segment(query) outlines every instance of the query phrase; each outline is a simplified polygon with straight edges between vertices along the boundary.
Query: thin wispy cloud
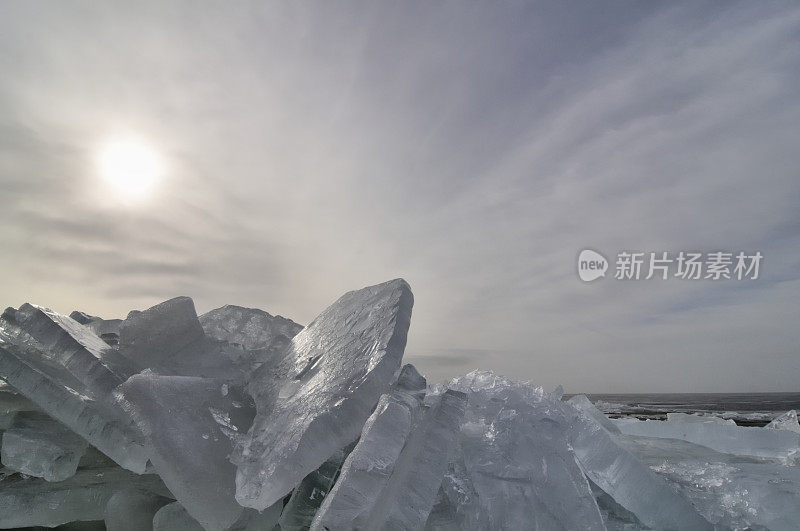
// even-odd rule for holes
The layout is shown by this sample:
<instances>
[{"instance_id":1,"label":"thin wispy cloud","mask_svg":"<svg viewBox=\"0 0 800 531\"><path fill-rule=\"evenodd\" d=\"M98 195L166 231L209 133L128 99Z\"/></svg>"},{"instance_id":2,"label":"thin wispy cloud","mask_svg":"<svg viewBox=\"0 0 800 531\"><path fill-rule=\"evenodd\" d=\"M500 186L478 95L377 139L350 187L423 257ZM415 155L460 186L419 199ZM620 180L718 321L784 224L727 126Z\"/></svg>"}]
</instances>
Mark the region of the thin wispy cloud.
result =
<instances>
[{"instance_id":1,"label":"thin wispy cloud","mask_svg":"<svg viewBox=\"0 0 800 531\"><path fill-rule=\"evenodd\" d=\"M800 9L792 3L603 3L580 9L562 3L476 4L371 3L359 4L239 3L235 5L3 2L0 6L0 137L0 291L7 306L33 301L67 313L76 307L113 318L182 293L193 297L200 312L228 303L260 307L306 323L344 291L402 275L413 285L416 301L406 357L435 379L481 367L573 391L732 391L795 390L800 371L797 299L800 294L800 152ZM760 250L765 256L761 278L753 282L602 281L584 286L574 273L577 252L587 246L601 251ZM97 176L96 153L105 140L128 131L146 138L165 157L166 173L147 201L132 205L120 200Z\"/></svg>"}]
</instances>

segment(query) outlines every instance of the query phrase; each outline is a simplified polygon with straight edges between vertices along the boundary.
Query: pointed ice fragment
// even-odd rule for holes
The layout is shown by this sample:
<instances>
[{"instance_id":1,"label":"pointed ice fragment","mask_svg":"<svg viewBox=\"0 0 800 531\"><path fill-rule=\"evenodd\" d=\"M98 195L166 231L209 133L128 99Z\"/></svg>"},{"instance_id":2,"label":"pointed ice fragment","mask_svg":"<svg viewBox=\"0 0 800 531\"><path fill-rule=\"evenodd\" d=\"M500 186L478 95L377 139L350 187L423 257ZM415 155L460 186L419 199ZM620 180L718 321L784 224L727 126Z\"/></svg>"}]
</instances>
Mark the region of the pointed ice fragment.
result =
<instances>
[{"instance_id":1,"label":"pointed ice fragment","mask_svg":"<svg viewBox=\"0 0 800 531\"><path fill-rule=\"evenodd\" d=\"M69 317L81 324L86 325L91 322L102 318L96 316L90 315L84 312L76 310L70 313Z\"/></svg>"},{"instance_id":2,"label":"pointed ice fragment","mask_svg":"<svg viewBox=\"0 0 800 531\"><path fill-rule=\"evenodd\" d=\"M612 434L619 434L620 432L619 428L607 417L584 395L576 395L569 399L567 402L574 407L580 410L595 421Z\"/></svg>"},{"instance_id":3,"label":"pointed ice fragment","mask_svg":"<svg viewBox=\"0 0 800 531\"><path fill-rule=\"evenodd\" d=\"M779 429L791 431L800 434L800 423L798 423L798 416L796 410L791 410L777 417L765 426L766 428L773 429Z\"/></svg>"},{"instance_id":4,"label":"pointed ice fragment","mask_svg":"<svg viewBox=\"0 0 800 531\"><path fill-rule=\"evenodd\" d=\"M564 394L564 390L563 386L559 384L552 392L551 395L554 399L559 400L563 398Z\"/></svg>"},{"instance_id":5,"label":"pointed ice fragment","mask_svg":"<svg viewBox=\"0 0 800 531\"><path fill-rule=\"evenodd\" d=\"M405 346L413 302L410 288L404 280L399 279L345 294L292 340L283 365L268 372L261 369L254 374L250 386L258 411L255 421L235 459L237 466L237 501L247 507L264 509L283 497L308 474L317 468L335 451L356 439L382 392L387 388L399 366ZM276 389L281 399L274 403ZM279 385L282 375L286 375L283 385Z\"/></svg>"}]
</instances>

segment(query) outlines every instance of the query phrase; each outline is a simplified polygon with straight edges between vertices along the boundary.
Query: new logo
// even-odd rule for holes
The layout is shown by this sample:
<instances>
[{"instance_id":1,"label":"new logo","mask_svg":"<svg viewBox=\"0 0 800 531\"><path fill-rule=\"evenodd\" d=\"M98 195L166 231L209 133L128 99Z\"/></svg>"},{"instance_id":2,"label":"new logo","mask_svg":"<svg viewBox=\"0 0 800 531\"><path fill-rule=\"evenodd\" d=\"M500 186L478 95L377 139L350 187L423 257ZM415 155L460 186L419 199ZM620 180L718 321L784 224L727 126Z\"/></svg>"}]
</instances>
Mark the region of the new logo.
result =
<instances>
[{"instance_id":1,"label":"new logo","mask_svg":"<svg viewBox=\"0 0 800 531\"><path fill-rule=\"evenodd\" d=\"M608 268L608 263L607 259L596 251L586 249L580 252L578 259L578 274L581 280L585 282L590 282L604 276Z\"/></svg>"}]
</instances>

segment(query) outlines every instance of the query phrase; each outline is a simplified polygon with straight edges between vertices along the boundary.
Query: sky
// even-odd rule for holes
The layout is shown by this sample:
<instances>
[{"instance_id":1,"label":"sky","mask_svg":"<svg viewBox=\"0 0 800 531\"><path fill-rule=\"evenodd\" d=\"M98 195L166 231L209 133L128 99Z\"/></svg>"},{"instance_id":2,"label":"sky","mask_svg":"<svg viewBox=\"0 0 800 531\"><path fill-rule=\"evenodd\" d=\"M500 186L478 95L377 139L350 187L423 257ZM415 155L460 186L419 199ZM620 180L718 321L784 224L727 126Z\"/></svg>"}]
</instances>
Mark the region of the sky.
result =
<instances>
[{"instance_id":1,"label":"sky","mask_svg":"<svg viewBox=\"0 0 800 531\"><path fill-rule=\"evenodd\" d=\"M17 307L27 300L66 314L75 309L112 319L181 294L193 297L198 313L227 304L257 307L305 324L346 291L402 276L410 283L416 299L405 358L434 381L480 368L570 392L741 392L798 391L800 362L800 5L794 2L152 2L3 1L0 9L0 305ZM760 251L764 257L756 280L615 280L613 274L586 284L577 276L577 253L589 247L614 262L617 252ZM160 176L141 198L124 193L104 179L97 160L110 141L134 137L158 155Z\"/></svg>"}]
</instances>

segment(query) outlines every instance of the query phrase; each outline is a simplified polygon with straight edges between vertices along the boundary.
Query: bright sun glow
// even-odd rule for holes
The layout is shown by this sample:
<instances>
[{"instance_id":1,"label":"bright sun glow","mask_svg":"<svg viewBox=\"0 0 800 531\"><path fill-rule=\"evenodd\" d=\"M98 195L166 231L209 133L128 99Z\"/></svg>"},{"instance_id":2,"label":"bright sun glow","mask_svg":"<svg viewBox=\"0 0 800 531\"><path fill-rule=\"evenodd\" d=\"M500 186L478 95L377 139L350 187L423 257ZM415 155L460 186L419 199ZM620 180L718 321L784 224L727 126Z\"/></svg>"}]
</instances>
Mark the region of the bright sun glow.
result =
<instances>
[{"instance_id":1,"label":"bright sun glow","mask_svg":"<svg viewBox=\"0 0 800 531\"><path fill-rule=\"evenodd\" d=\"M109 183L126 199L134 199L143 196L153 185L162 174L162 166L161 161L157 153L145 143L136 139L121 139L112 141L105 145L100 154L99 160L100 172L103 178Z\"/></svg>"}]
</instances>

